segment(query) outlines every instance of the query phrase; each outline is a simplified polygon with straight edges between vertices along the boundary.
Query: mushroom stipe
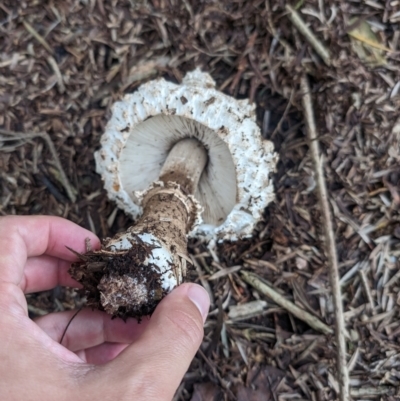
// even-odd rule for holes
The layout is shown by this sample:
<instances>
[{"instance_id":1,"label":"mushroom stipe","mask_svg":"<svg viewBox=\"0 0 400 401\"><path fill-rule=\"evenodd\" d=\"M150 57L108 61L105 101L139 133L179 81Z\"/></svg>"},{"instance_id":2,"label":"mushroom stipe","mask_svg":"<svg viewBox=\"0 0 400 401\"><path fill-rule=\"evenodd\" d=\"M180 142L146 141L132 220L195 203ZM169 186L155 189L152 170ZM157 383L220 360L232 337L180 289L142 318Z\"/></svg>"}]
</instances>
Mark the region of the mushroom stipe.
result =
<instances>
[{"instance_id":1,"label":"mushroom stipe","mask_svg":"<svg viewBox=\"0 0 400 401\"><path fill-rule=\"evenodd\" d=\"M195 204L190 200L191 196L183 194L178 185L174 183L160 183L150 191L145 202L143 215L139 221L125 232L114 237L103 240L101 249L80 254L76 253L80 260L72 265L69 271L72 277L83 285L88 306L105 311L115 317L127 318L132 317L139 319L143 316L151 315L157 305L163 297L178 285L182 283L186 275L187 245L186 234L194 220L191 215L196 208Z\"/></svg>"},{"instance_id":2,"label":"mushroom stipe","mask_svg":"<svg viewBox=\"0 0 400 401\"><path fill-rule=\"evenodd\" d=\"M110 197L138 222L125 231L103 241L100 250L78 254L80 261L73 264L70 270L72 277L82 284L90 306L103 310L115 317L123 318L150 315L163 297L184 281L187 274L186 262L190 260L187 253L187 237L191 236L207 241L235 240L251 236L254 227L263 214L264 209L274 197L271 175L277 162L272 143L261 138L260 130L255 121L255 107L246 100L237 100L216 90L215 83L208 74L196 70L187 74L180 86L160 79L146 83L135 92L114 105L112 117L101 140L102 148L95 154L97 171L101 174Z\"/></svg>"},{"instance_id":3,"label":"mushroom stipe","mask_svg":"<svg viewBox=\"0 0 400 401\"><path fill-rule=\"evenodd\" d=\"M186 275L187 245L187 234L195 222L198 206L192 195L196 188L203 169L207 161L205 149L196 139L181 140L172 148L160 174L160 181L154 184L143 201L143 214L137 223L125 232L111 239L104 240L99 251L88 251L85 255L77 254L81 261L71 265L70 275L83 285L89 306L105 311L115 317L127 318L132 317L139 319L143 316L152 314L156 306L165 295L182 282ZM89 250L90 244L86 244Z\"/></svg>"}]
</instances>

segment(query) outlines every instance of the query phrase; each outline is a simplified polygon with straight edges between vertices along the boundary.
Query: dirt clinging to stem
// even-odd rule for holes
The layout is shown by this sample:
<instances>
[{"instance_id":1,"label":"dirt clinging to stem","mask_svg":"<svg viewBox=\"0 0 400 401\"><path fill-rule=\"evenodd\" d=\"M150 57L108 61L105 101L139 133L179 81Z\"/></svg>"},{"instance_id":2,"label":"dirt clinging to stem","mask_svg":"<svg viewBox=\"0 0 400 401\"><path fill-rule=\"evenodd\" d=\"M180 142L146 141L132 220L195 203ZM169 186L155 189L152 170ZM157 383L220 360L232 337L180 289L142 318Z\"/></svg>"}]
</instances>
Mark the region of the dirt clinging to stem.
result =
<instances>
[{"instance_id":1,"label":"dirt clinging to stem","mask_svg":"<svg viewBox=\"0 0 400 401\"><path fill-rule=\"evenodd\" d=\"M147 262L148 254L153 249L139 240L137 243L132 242L132 246L128 251L110 252L103 249L96 251L90 251L85 254L79 254L80 261L73 263L69 271L72 277L82 284L84 294L87 298L87 306L105 311L116 317L126 318L131 317L140 319L142 316L151 315L157 305L166 294L161 285L161 273L157 271L157 265ZM132 292L132 287L126 284L134 283L137 290Z\"/></svg>"}]
</instances>

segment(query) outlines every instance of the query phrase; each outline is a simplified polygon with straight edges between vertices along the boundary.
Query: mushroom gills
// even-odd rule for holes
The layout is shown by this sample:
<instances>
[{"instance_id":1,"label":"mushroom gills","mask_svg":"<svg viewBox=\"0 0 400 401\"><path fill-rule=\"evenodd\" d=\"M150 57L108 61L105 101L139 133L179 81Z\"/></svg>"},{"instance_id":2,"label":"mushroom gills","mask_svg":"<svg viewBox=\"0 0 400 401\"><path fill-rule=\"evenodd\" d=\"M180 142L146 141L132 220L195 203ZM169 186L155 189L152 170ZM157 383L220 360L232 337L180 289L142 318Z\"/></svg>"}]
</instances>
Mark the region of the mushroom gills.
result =
<instances>
[{"instance_id":1,"label":"mushroom gills","mask_svg":"<svg viewBox=\"0 0 400 401\"><path fill-rule=\"evenodd\" d=\"M216 131L192 119L179 116L159 114L149 118L132 128L120 154L119 167L119 184L121 189L129 195L134 201L138 192L147 190L152 183L158 180L161 175L161 169L165 166L166 160L175 145L187 139L196 139L203 145L207 152L207 163L201 176L194 196L203 208L201 227L205 225L219 226L227 217L237 202L237 191L236 170L233 161L231 151L227 145L218 135ZM187 157L190 158L190 151Z\"/></svg>"}]
</instances>

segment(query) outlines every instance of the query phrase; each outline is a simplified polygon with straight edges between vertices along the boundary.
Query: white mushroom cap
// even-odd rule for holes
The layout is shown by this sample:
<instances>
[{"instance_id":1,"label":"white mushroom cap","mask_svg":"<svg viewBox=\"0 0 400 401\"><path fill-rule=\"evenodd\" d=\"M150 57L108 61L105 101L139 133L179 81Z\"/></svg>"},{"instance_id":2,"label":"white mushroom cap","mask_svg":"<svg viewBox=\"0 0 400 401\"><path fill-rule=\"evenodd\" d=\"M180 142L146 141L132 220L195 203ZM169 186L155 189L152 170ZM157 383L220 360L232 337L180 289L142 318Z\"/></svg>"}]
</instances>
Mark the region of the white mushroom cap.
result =
<instances>
[{"instance_id":1,"label":"white mushroom cap","mask_svg":"<svg viewBox=\"0 0 400 401\"><path fill-rule=\"evenodd\" d=\"M255 119L255 107L246 100L237 100L216 90L211 76L198 69L187 74L180 86L160 78L142 85L135 93L125 96L123 100L114 104L112 117L101 140L102 148L95 155L98 171L102 176L110 198L135 219L142 213L141 202L143 195L157 179L169 151L181 138L193 137L202 142L208 151L208 162L200 180L195 197L203 208L202 223L195 225L190 235L205 237L209 239L236 239L250 236L255 224L260 220L264 209L274 197L271 174L274 170L277 159L271 142L263 140Z\"/></svg>"}]
</instances>

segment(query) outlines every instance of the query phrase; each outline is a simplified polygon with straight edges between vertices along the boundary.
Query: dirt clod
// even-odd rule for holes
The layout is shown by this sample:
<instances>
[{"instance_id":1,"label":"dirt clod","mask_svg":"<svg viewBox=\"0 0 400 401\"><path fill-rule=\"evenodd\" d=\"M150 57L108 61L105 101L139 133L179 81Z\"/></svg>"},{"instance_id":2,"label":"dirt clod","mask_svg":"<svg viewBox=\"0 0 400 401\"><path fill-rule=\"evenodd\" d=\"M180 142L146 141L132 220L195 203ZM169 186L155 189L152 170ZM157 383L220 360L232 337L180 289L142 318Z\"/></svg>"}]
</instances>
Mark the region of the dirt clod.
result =
<instances>
[{"instance_id":1,"label":"dirt clod","mask_svg":"<svg viewBox=\"0 0 400 401\"><path fill-rule=\"evenodd\" d=\"M125 320L129 317L139 318L152 314L155 308L165 294L161 284L161 275L154 264L146 263L151 247L142 243L132 243L132 248L125 251L111 252L105 249L90 251L85 254L79 254L80 261L73 263L69 271L72 277L82 284L84 288L82 291L87 298L87 306L105 311L115 317L120 317Z\"/></svg>"}]
</instances>

